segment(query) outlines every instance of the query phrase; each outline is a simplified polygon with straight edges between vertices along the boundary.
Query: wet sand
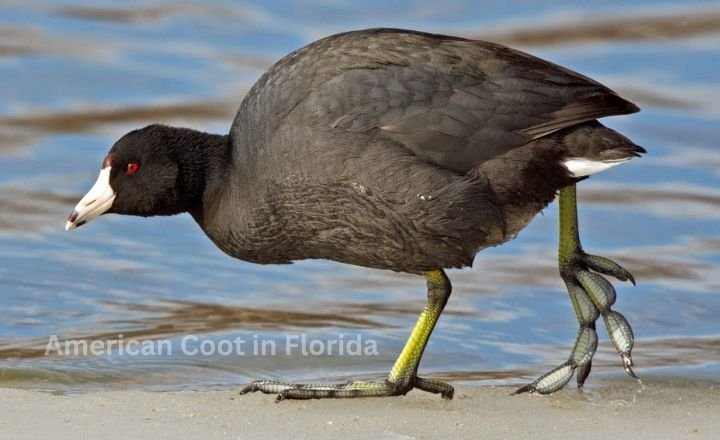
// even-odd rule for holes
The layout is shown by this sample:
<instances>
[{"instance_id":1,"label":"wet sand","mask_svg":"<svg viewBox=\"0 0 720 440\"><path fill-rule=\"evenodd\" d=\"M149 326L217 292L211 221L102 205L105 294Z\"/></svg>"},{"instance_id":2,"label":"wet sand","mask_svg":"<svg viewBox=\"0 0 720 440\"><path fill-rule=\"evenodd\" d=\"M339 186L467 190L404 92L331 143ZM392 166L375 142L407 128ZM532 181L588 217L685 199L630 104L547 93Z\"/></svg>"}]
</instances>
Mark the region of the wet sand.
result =
<instances>
[{"instance_id":1,"label":"wet sand","mask_svg":"<svg viewBox=\"0 0 720 440\"><path fill-rule=\"evenodd\" d=\"M527 395L511 396L512 387L459 387L453 401L443 401L439 397L415 391L404 397L396 398L274 402L273 396L258 394L239 396L236 391L212 391L163 393L141 392L106 392L71 395L58 395L48 392L0 389L0 438L68 439L87 438L119 439L124 438L183 438L222 439L266 438L423 439L441 438L582 439L716 439L720 429L720 386L716 383L661 379L648 379L642 386L625 378L612 378L582 392L571 388L549 396Z\"/></svg>"}]
</instances>

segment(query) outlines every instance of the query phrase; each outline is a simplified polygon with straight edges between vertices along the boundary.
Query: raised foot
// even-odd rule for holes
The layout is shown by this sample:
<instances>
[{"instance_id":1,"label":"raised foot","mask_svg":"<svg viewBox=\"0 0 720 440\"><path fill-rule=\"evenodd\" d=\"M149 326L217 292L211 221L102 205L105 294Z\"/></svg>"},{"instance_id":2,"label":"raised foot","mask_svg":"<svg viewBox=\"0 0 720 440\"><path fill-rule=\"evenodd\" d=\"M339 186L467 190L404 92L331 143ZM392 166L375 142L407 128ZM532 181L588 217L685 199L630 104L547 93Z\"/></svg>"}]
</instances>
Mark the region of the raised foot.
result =
<instances>
[{"instance_id":1,"label":"raised foot","mask_svg":"<svg viewBox=\"0 0 720 440\"><path fill-rule=\"evenodd\" d=\"M514 393L535 392L542 394L549 394L560 390L569 382L576 370L578 387L582 387L590 371L593 357L596 351L598 339L595 327L595 321L602 314L610 339L621 357L624 368L628 375L637 378L633 370L633 364L631 353L634 341L633 330L623 315L610 309L616 299L615 289L603 275L611 276L623 281L629 281L635 284L634 278L631 273L610 259L584 253L581 249L577 249L569 257L561 258L560 274L568 289L580 327L571 355L567 361L543 375L533 382L520 388Z\"/></svg>"},{"instance_id":2,"label":"raised foot","mask_svg":"<svg viewBox=\"0 0 720 440\"><path fill-rule=\"evenodd\" d=\"M411 384L402 387L389 381L379 382L371 382L353 381L342 384L295 384L269 380L256 381L248 385L240 391L240 395L259 391L266 394L277 394L276 402L288 399L352 398L363 397L383 397L404 395L414 388L441 395L442 399L452 399L454 394L454 388L446 383L437 380L418 377L415 377Z\"/></svg>"}]
</instances>

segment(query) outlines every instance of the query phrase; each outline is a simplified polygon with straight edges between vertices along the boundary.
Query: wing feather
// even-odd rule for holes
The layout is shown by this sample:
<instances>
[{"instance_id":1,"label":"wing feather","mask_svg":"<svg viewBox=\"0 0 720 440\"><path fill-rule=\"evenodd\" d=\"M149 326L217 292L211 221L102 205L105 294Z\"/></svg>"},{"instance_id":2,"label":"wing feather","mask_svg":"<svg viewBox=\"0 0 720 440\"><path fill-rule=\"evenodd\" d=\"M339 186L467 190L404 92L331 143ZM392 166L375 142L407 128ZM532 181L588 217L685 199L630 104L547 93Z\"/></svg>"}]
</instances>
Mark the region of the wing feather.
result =
<instances>
[{"instance_id":1,"label":"wing feather","mask_svg":"<svg viewBox=\"0 0 720 440\"><path fill-rule=\"evenodd\" d=\"M310 45L281 61L260 80L260 84L271 82L282 83L282 99L273 100L258 96L248 102L257 107L266 103L274 105L270 113L286 114L289 107L297 116L292 120L309 126L324 125L330 129L358 132L399 143L416 154L440 166L460 172L466 172L477 164L561 129L602 117L637 112L638 108L598 82L570 70L522 52L492 43L393 29L374 29L333 36ZM296 70L293 63L302 63L310 73L287 80L283 72ZM244 115L254 115L249 105Z\"/></svg>"}]
</instances>

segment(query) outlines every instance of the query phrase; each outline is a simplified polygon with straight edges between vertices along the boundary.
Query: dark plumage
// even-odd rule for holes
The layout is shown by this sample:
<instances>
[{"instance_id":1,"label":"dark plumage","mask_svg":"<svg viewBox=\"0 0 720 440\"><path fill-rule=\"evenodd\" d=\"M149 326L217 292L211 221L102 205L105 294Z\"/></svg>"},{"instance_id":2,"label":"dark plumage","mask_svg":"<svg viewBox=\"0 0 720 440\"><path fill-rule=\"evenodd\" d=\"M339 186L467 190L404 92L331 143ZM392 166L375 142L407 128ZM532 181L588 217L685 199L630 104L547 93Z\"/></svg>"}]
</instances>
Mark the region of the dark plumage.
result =
<instances>
[{"instance_id":1,"label":"dark plumage","mask_svg":"<svg viewBox=\"0 0 720 440\"><path fill-rule=\"evenodd\" d=\"M403 30L373 29L336 35L315 42L284 57L259 79L243 100L228 135L214 135L181 128L154 125L128 133L113 146L106 161L110 166L109 185L114 193L106 212L147 216L189 212L212 241L230 256L257 263L284 263L313 257L357 265L413 273L471 265L476 251L511 240L563 188L584 178L573 174L564 163L574 158L597 163L623 161L645 151L595 120L601 117L637 112L638 108L597 82L559 66L498 44ZM67 227L81 224L99 214L83 215L82 201ZM129 173L129 164L139 164L139 170Z\"/></svg>"},{"instance_id":2,"label":"dark plumage","mask_svg":"<svg viewBox=\"0 0 720 440\"><path fill-rule=\"evenodd\" d=\"M408 31L378 29L336 35L311 44L285 57L264 74L244 99L227 138L155 125L128 134L116 143L110 153L135 154L146 170L151 165L155 171L147 183L138 183L122 207L114 205L110 212L140 215L162 215L189 211L216 245L231 256L256 263L283 263L306 258L324 258L362 266L416 273L430 269L469 266L477 250L509 240L566 185L575 181L560 162L567 157L596 157L606 154L628 155L641 150L619 135L592 120L600 117L637 111L636 107L602 85L566 69L500 45ZM166 205L132 205L156 194L165 197Z\"/></svg>"}]
</instances>

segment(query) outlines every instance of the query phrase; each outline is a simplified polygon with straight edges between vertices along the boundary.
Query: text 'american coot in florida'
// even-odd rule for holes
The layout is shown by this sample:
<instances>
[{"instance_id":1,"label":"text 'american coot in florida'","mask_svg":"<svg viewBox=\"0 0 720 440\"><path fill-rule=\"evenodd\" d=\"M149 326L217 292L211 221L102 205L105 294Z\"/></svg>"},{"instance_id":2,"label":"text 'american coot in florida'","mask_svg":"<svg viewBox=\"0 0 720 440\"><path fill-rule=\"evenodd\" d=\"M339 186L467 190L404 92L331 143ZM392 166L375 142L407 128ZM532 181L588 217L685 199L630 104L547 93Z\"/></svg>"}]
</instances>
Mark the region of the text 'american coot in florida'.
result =
<instances>
[{"instance_id":1,"label":"text 'american coot in florida'","mask_svg":"<svg viewBox=\"0 0 720 440\"><path fill-rule=\"evenodd\" d=\"M190 213L210 239L227 254L252 263L272 264L312 258L424 275L427 283L427 304L385 382L351 382L339 385L293 384L261 379L243 390L278 394L278 399L404 395L413 387L452 398L453 388L444 382L417 376L419 362L431 333L449 297L452 287L443 269L470 266L477 251L509 241L559 193L560 215L559 266L581 327L569 360L517 391L549 393L562 389L576 371L579 387L586 381L597 345L596 321L601 315L628 374L633 375L631 355L634 334L624 316L612 309L616 290L601 274L635 282L631 274L613 261L583 252L578 233L575 184L588 176L636 157L645 150L596 121L601 117L638 112L638 108L596 81L538 58L494 43L396 29L371 29L325 37L284 57L262 76L243 99L228 135L215 135L184 128L153 125L128 133L115 143L103 161L99 179L71 214L65 229L73 229L104 213L150 216Z\"/></svg>"}]
</instances>

